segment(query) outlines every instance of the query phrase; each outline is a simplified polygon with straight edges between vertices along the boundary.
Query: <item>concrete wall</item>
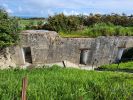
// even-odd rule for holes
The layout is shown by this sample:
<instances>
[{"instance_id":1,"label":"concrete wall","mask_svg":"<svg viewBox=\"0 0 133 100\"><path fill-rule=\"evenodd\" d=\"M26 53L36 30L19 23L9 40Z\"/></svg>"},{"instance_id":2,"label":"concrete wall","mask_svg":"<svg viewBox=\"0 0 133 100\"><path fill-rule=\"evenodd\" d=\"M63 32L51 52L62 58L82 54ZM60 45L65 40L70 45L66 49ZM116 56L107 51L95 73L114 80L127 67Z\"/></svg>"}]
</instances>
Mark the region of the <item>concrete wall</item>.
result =
<instances>
[{"instance_id":1,"label":"concrete wall","mask_svg":"<svg viewBox=\"0 0 133 100\"><path fill-rule=\"evenodd\" d=\"M27 32L23 32L21 36L21 47L31 47L32 58L33 64L48 63L60 62L61 61L67 60L78 64L80 59L80 54L81 50L79 49L86 48L91 48L91 42L95 40L91 38L60 38L57 33L53 32L47 32L39 33L31 31L30 32L32 33Z\"/></svg>"},{"instance_id":2,"label":"concrete wall","mask_svg":"<svg viewBox=\"0 0 133 100\"><path fill-rule=\"evenodd\" d=\"M99 66L104 64L108 64L116 61L119 49L122 48L126 48L133 47L133 37L103 37L103 36L96 38L60 38L56 32L48 31L42 31L31 30L27 31L23 31L21 34L21 40L19 46L9 47L9 53L11 57L11 59L10 61L19 66L25 64L24 56L23 51L23 47L29 47L31 48L32 64L46 64L59 62L64 61L69 61L78 65L80 62L80 58L81 50L87 50L87 57L84 59L87 59L87 63L86 63L88 66L93 64ZM1 58L1 54L0 56ZM0 61L1 63L1 59Z\"/></svg>"}]
</instances>

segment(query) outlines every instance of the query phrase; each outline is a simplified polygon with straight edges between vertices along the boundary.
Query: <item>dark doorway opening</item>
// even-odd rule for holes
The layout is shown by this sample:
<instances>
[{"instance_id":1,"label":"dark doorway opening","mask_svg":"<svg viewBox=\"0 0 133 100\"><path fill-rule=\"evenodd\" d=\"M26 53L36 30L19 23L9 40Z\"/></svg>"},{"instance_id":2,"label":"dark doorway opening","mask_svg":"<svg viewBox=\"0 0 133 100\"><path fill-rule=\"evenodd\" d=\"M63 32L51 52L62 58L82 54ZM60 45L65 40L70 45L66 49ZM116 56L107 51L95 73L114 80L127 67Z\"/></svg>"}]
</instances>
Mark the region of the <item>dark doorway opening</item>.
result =
<instances>
[{"instance_id":1,"label":"dark doorway opening","mask_svg":"<svg viewBox=\"0 0 133 100\"><path fill-rule=\"evenodd\" d=\"M122 56L121 61L124 62L133 61L133 47L131 48L125 49Z\"/></svg>"},{"instance_id":2,"label":"dark doorway opening","mask_svg":"<svg viewBox=\"0 0 133 100\"><path fill-rule=\"evenodd\" d=\"M81 49L80 58L80 64L82 64L86 65L88 60L88 54L89 50L87 49Z\"/></svg>"},{"instance_id":3,"label":"dark doorway opening","mask_svg":"<svg viewBox=\"0 0 133 100\"><path fill-rule=\"evenodd\" d=\"M120 47L119 46L116 59L116 63L119 63L121 61L123 53L125 49L126 48Z\"/></svg>"},{"instance_id":4,"label":"dark doorway opening","mask_svg":"<svg viewBox=\"0 0 133 100\"><path fill-rule=\"evenodd\" d=\"M30 47L25 47L23 48L24 54L25 62L29 63L33 63L32 62L31 49Z\"/></svg>"}]
</instances>

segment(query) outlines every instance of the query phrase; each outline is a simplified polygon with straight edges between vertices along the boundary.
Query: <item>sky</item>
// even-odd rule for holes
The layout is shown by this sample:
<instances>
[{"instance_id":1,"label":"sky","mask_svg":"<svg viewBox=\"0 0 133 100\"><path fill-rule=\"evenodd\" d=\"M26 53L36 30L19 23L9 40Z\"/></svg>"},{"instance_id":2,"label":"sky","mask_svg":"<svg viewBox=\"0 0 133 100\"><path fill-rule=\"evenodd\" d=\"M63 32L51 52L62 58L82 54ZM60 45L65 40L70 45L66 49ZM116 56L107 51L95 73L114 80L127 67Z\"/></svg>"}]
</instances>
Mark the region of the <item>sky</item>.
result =
<instances>
[{"instance_id":1,"label":"sky","mask_svg":"<svg viewBox=\"0 0 133 100\"><path fill-rule=\"evenodd\" d=\"M116 13L120 14L124 13L128 15L133 14L133 0L0 0L0 6L5 8L8 13L13 16L28 17L47 17L50 15L59 14L57 13L62 13L62 12L66 15L76 15L81 14L88 15L91 13L97 14L95 13L102 14L107 14Z\"/></svg>"}]
</instances>

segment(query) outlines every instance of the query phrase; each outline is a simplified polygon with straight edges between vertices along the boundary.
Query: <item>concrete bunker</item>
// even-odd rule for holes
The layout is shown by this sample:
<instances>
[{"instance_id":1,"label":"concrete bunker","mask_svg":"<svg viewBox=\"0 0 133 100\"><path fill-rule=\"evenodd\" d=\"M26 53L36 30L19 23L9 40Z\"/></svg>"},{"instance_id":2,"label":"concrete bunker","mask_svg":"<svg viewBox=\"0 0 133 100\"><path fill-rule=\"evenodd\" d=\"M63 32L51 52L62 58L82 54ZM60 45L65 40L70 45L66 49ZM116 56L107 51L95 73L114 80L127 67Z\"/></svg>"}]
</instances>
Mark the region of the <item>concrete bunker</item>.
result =
<instances>
[{"instance_id":1,"label":"concrete bunker","mask_svg":"<svg viewBox=\"0 0 133 100\"><path fill-rule=\"evenodd\" d=\"M23 56L25 57L23 57L24 61L24 63L32 63L32 61L31 48L29 47L24 47L22 48L23 52Z\"/></svg>"},{"instance_id":2,"label":"concrete bunker","mask_svg":"<svg viewBox=\"0 0 133 100\"><path fill-rule=\"evenodd\" d=\"M53 31L33 30L25 30L27 31L22 31L20 35L21 36L20 41L20 45L7 48L4 54L1 52L0 66L10 66L12 65L16 67L17 66L28 66L32 64L37 65L57 64L63 61L65 61L66 66L74 66L89 67L94 65L96 67L106 64L112 63L116 63L117 61L121 61L121 59L130 58L131 61L133 57L131 55L133 55L132 49L131 50L129 49L133 47L133 37L122 37L124 36L118 37L105 37L103 36L95 38L64 38L60 37L57 33ZM132 52L129 57L127 54L127 52Z\"/></svg>"}]
</instances>

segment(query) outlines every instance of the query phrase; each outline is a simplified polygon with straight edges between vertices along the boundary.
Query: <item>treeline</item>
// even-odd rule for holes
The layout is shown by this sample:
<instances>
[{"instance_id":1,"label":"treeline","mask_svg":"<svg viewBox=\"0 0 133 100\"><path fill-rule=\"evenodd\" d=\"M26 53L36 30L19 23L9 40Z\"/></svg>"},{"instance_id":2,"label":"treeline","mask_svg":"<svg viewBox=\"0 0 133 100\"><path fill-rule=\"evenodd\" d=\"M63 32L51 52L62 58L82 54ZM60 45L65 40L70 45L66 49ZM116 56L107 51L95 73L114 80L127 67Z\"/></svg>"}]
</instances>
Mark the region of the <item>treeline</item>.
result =
<instances>
[{"instance_id":1,"label":"treeline","mask_svg":"<svg viewBox=\"0 0 133 100\"><path fill-rule=\"evenodd\" d=\"M25 26L26 29L38 29L36 30L42 29L55 31L59 32L60 31L69 32L73 31L82 30L87 27L89 27L95 24L100 23L106 23L106 24L110 23L117 26L130 27L132 27L133 25L133 15L129 16L128 16L124 14L121 15L117 14L110 14L106 15L96 14L91 14L87 16L88 15L73 15L67 16L62 13L61 14L57 14L53 16L49 16L48 18L36 18L38 17L31 18L27 18L24 20L38 20L37 24L36 25L32 22Z\"/></svg>"},{"instance_id":2,"label":"treeline","mask_svg":"<svg viewBox=\"0 0 133 100\"><path fill-rule=\"evenodd\" d=\"M117 14L104 15L96 14L90 14L89 16L83 15L75 15L67 16L62 13L62 14L55 15L53 16L49 16L48 21L49 22L42 27L44 29L45 29L57 31L57 32L62 31L67 31L67 32L71 31L80 30L86 27L92 26L93 25L97 23L113 23L111 24L127 27L132 27L133 25L133 15L129 16L128 16L124 14L121 15Z\"/></svg>"},{"instance_id":3,"label":"treeline","mask_svg":"<svg viewBox=\"0 0 133 100\"><path fill-rule=\"evenodd\" d=\"M45 20L47 18L41 17L30 17L32 18L24 17L19 17L19 19L26 20Z\"/></svg>"},{"instance_id":4,"label":"treeline","mask_svg":"<svg viewBox=\"0 0 133 100\"><path fill-rule=\"evenodd\" d=\"M133 16L131 15L132 16L128 16L124 14L121 15L117 14L104 15L96 14L95 15L91 14L89 15L91 16L88 16L84 17L84 25L88 25L87 26L97 23L102 22L107 23L111 23L115 25L119 25L128 27L133 26Z\"/></svg>"}]
</instances>

